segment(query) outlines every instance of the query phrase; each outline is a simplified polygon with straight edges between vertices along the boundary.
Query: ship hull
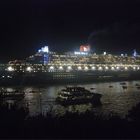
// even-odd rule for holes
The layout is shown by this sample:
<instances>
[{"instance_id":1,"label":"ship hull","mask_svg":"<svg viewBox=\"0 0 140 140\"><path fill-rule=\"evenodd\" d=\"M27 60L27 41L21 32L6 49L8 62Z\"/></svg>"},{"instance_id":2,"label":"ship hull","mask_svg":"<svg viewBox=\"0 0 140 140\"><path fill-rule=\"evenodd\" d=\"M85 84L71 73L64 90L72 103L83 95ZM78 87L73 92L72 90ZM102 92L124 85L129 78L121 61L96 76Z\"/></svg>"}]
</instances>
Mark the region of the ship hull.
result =
<instances>
[{"instance_id":1,"label":"ship hull","mask_svg":"<svg viewBox=\"0 0 140 140\"><path fill-rule=\"evenodd\" d=\"M103 82L110 81L114 81L133 80L140 80L140 71L92 71L86 72L80 71L82 72L77 71L75 72L40 72L32 73L34 72L22 73L13 72L11 73L9 72L1 73L0 77L1 77L0 81L0 85L15 85L34 84L42 84L65 83L73 83L92 82L96 82L100 81Z\"/></svg>"}]
</instances>

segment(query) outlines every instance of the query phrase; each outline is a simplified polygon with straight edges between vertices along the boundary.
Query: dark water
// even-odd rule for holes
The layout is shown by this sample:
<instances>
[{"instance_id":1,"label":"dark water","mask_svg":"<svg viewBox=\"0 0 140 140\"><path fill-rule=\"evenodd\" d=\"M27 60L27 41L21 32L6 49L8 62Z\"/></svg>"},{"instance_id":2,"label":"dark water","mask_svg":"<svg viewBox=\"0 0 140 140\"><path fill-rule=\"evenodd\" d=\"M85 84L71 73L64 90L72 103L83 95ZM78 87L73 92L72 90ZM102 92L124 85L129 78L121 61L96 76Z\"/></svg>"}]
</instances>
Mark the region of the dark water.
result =
<instances>
[{"instance_id":1,"label":"dark water","mask_svg":"<svg viewBox=\"0 0 140 140\"><path fill-rule=\"evenodd\" d=\"M88 110L92 111L96 113L94 114L107 116L113 113L114 114L118 115L121 117L125 117L130 109L138 103L140 102L140 89L136 88L138 83L140 86L140 81L125 81L126 82L123 82L124 86L128 86L127 87L126 89L123 88L122 82L114 82L100 83L82 84L78 84L75 86L82 86L91 91L96 92L97 92L103 95L101 99L102 105L103 106L96 107L89 103L89 104L76 105L72 105L65 107L60 105L55 102L55 98L57 97L58 90L59 91L67 86L67 85L48 86L36 87L22 87L22 90L24 90L26 94L24 99L17 104L20 106L24 106L28 104L29 110L29 115L36 115L42 113L46 116L46 113L50 113L55 116L63 116L66 112L66 111L70 112L74 112L83 113ZM6 89L9 90L17 89L20 87L10 87ZM91 88L95 88L92 91Z\"/></svg>"}]
</instances>

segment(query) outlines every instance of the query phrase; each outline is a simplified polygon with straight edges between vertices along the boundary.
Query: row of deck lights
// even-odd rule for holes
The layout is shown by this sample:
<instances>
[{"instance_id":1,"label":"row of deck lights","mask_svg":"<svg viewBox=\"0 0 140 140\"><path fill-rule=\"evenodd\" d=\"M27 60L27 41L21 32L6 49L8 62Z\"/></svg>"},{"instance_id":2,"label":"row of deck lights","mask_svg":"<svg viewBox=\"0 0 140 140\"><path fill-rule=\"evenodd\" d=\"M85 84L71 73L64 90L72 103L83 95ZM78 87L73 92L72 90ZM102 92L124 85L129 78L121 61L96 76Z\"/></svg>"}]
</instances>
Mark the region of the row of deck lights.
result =
<instances>
[{"instance_id":1,"label":"row of deck lights","mask_svg":"<svg viewBox=\"0 0 140 140\"><path fill-rule=\"evenodd\" d=\"M117 66L118 67L113 67L113 65L110 69L108 66L104 67L104 68L100 66L98 67L93 66L92 68L91 66L91 70L100 70L98 71L107 70L120 70L121 67ZM87 67L86 65L83 70L82 68L83 67L79 66L77 68L78 70L82 70L88 71L89 69L88 65ZM30 72L33 71L33 68L29 66L26 68L26 71ZM12 67L10 66L6 69L9 71L13 71L16 70ZM50 71L54 71L55 70L54 66L50 66L49 69ZM140 67L134 67L136 66L132 67L134 71L135 70L140 70ZM57 69L61 71L62 70L64 70L63 66L61 66ZM67 70L72 70L72 68L73 67L69 66L68 65ZM124 70L128 70L129 68L125 66L124 69Z\"/></svg>"}]
</instances>

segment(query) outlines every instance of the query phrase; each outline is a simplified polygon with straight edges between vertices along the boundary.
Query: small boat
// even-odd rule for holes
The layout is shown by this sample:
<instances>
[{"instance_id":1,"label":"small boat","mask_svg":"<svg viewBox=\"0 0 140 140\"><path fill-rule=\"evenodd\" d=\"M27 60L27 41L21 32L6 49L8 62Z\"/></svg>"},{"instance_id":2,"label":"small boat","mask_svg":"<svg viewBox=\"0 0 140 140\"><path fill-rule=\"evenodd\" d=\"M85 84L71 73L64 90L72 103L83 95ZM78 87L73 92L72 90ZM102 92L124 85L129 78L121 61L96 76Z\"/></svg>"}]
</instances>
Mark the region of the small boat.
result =
<instances>
[{"instance_id":1,"label":"small boat","mask_svg":"<svg viewBox=\"0 0 140 140\"><path fill-rule=\"evenodd\" d=\"M95 105L101 105L101 103L100 99L102 96L101 94L97 93L95 93L91 92L83 87L66 87L66 89L62 89L59 93L58 91L58 98L57 96L56 101L62 105L69 105L80 104L91 103Z\"/></svg>"},{"instance_id":2,"label":"small boat","mask_svg":"<svg viewBox=\"0 0 140 140\"><path fill-rule=\"evenodd\" d=\"M0 93L0 99L11 99L12 100L23 99L25 95L25 92L16 90L14 91L1 90Z\"/></svg>"},{"instance_id":3,"label":"small boat","mask_svg":"<svg viewBox=\"0 0 140 140\"><path fill-rule=\"evenodd\" d=\"M114 86L110 85L109 88L112 88Z\"/></svg>"}]
</instances>

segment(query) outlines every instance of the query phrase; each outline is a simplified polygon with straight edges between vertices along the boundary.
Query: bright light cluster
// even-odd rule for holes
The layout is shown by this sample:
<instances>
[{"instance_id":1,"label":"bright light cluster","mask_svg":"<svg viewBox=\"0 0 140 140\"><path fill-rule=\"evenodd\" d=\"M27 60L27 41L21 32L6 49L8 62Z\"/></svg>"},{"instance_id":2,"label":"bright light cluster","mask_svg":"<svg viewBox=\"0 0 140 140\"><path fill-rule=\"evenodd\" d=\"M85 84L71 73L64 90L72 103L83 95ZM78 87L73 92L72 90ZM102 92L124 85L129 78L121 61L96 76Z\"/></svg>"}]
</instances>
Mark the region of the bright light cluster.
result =
<instances>
[{"instance_id":1,"label":"bright light cluster","mask_svg":"<svg viewBox=\"0 0 140 140\"><path fill-rule=\"evenodd\" d=\"M128 70L128 67L125 67L125 70Z\"/></svg>"},{"instance_id":2,"label":"bright light cluster","mask_svg":"<svg viewBox=\"0 0 140 140\"><path fill-rule=\"evenodd\" d=\"M88 67L86 65L84 69L87 70L88 70Z\"/></svg>"},{"instance_id":3,"label":"bright light cluster","mask_svg":"<svg viewBox=\"0 0 140 140\"><path fill-rule=\"evenodd\" d=\"M68 66L68 70L71 70L73 68L70 66Z\"/></svg>"},{"instance_id":4,"label":"bright light cluster","mask_svg":"<svg viewBox=\"0 0 140 140\"><path fill-rule=\"evenodd\" d=\"M100 67L99 66L98 70L102 70L104 68Z\"/></svg>"},{"instance_id":5,"label":"bright light cluster","mask_svg":"<svg viewBox=\"0 0 140 140\"><path fill-rule=\"evenodd\" d=\"M105 69L108 70L109 69L106 65Z\"/></svg>"},{"instance_id":6,"label":"bright light cluster","mask_svg":"<svg viewBox=\"0 0 140 140\"><path fill-rule=\"evenodd\" d=\"M50 69L53 70L55 68L52 66L50 66Z\"/></svg>"},{"instance_id":7,"label":"bright light cluster","mask_svg":"<svg viewBox=\"0 0 140 140\"><path fill-rule=\"evenodd\" d=\"M121 68L117 66L116 69L119 70Z\"/></svg>"},{"instance_id":8,"label":"bright light cluster","mask_svg":"<svg viewBox=\"0 0 140 140\"><path fill-rule=\"evenodd\" d=\"M32 68L30 66L25 69L29 72L33 71L32 70Z\"/></svg>"},{"instance_id":9,"label":"bright light cluster","mask_svg":"<svg viewBox=\"0 0 140 140\"><path fill-rule=\"evenodd\" d=\"M92 69L93 70L97 69L93 66Z\"/></svg>"},{"instance_id":10,"label":"bright light cluster","mask_svg":"<svg viewBox=\"0 0 140 140\"><path fill-rule=\"evenodd\" d=\"M81 66L78 66L78 70L81 70L82 69Z\"/></svg>"},{"instance_id":11,"label":"bright light cluster","mask_svg":"<svg viewBox=\"0 0 140 140\"><path fill-rule=\"evenodd\" d=\"M79 66L68 65L62 64L64 65L54 66L44 67L40 68L42 67L34 68L34 66L32 65L28 65L27 67L23 67L23 69L21 65L19 70L19 68L12 65L7 67L8 68L4 69L10 72L15 71L19 72L20 71L25 72L23 71L33 72L42 71L40 70L47 72L47 70L52 72L55 71L59 70L62 71L64 70L69 71L77 70L79 71L83 70L86 71L90 70L89 71L93 70L91 71L97 71L95 70L100 71L126 71L131 70L135 71L140 70L140 66L138 65L129 66L131 65L118 66L114 65L115 66L111 65L93 65L95 66L91 65L89 65L83 66L85 65Z\"/></svg>"},{"instance_id":12,"label":"bright light cluster","mask_svg":"<svg viewBox=\"0 0 140 140\"><path fill-rule=\"evenodd\" d=\"M38 50L38 52L42 52L47 53L49 52L49 50L48 46L46 46L42 47L42 48Z\"/></svg>"},{"instance_id":13,"label":"bright light cluster","mask_svg":"<svg viewBox=\"0 0 140 140\"><path fill-rule=\"evenodd\" d=\"M115 70L115 68L113 67L111 67L111 70Z\"/></svg>"},{"instance_id":14,"label":"bright light cluster","mask_svg":"<svg viewBox=\"0 0 140 140\"><path fill-rule=\"evenodd\" d=\"M61 66L60 65L59 70L63 70L63 67Z\"/></svg>"},{"instance_id":15,"label":"bright light cluster","mask_svg":"<svg viewBox=\"0 0 140 140\"><path fill-rule=\"evenodd\" d=\"M88 55L88 52L74 52L75 55Z\"/></svg>"},{"instance_id":16,"label":"bright light cluster","mask_svg":"<svg viewBox=\"0 0 140 140\"><path fill-rule=\"evenodd\" d=\"M9 71L14 71L14 68L10 66L6 69Z\"/></svg>"}]
</instances>

